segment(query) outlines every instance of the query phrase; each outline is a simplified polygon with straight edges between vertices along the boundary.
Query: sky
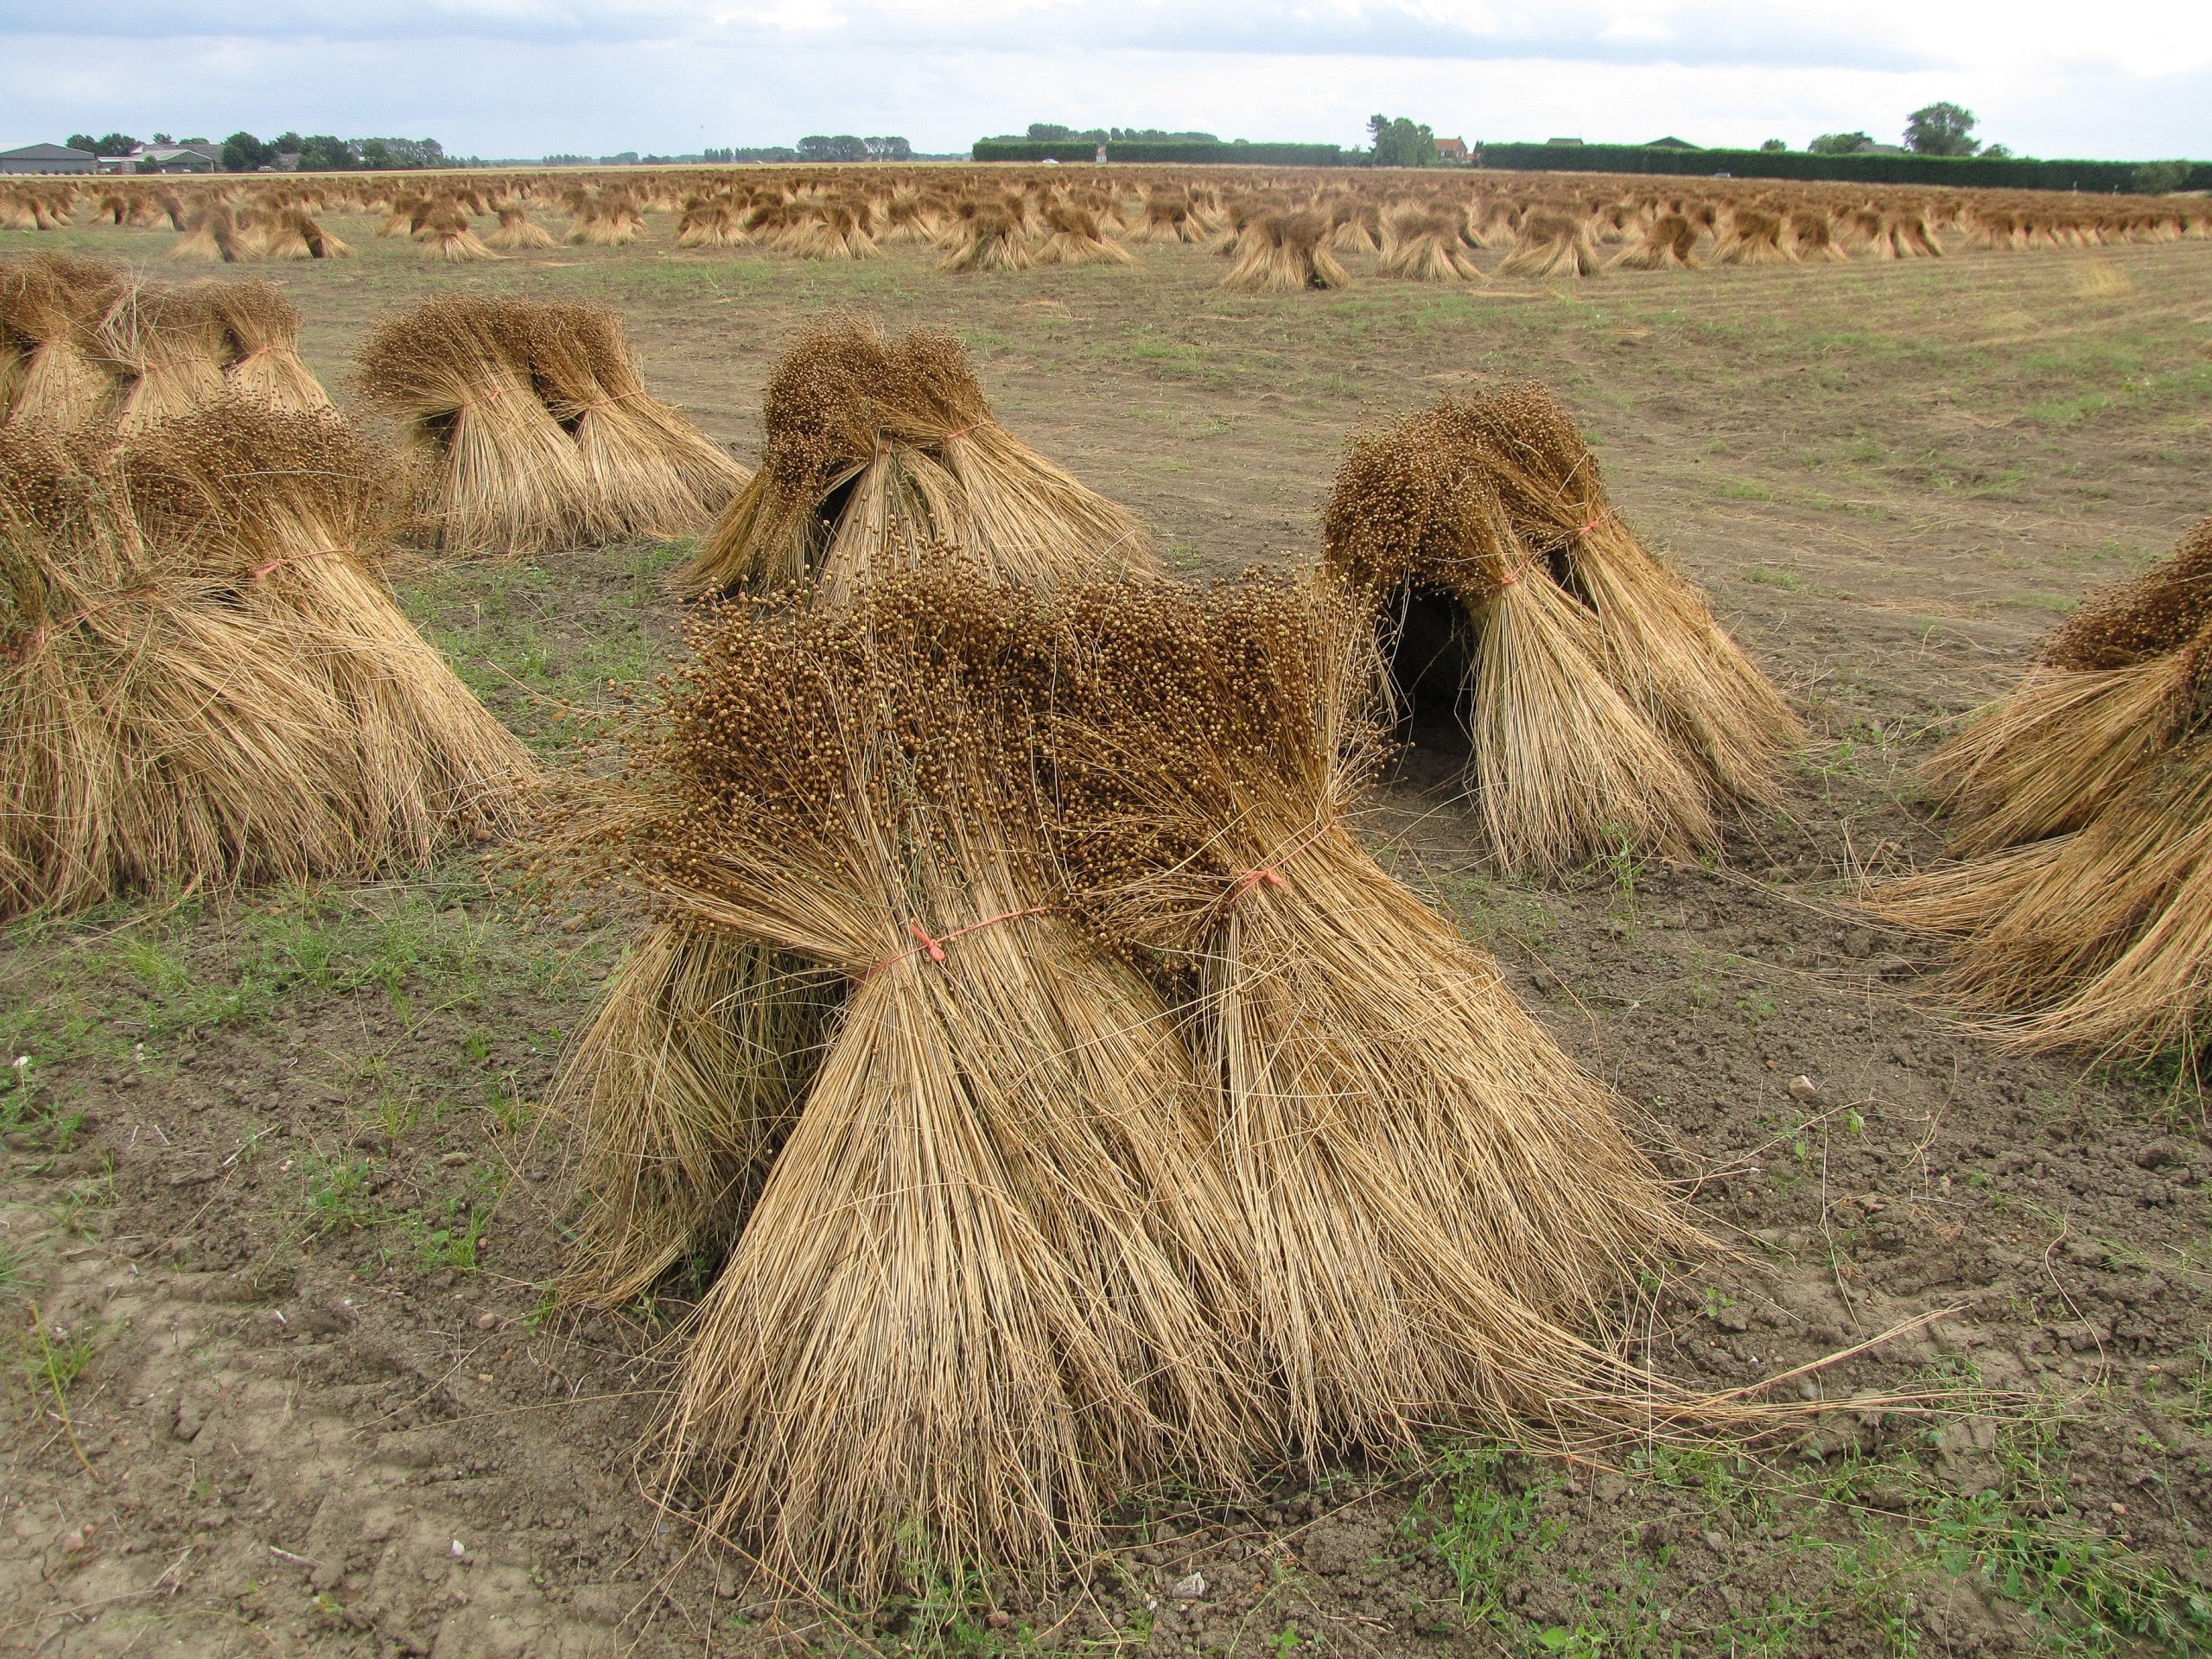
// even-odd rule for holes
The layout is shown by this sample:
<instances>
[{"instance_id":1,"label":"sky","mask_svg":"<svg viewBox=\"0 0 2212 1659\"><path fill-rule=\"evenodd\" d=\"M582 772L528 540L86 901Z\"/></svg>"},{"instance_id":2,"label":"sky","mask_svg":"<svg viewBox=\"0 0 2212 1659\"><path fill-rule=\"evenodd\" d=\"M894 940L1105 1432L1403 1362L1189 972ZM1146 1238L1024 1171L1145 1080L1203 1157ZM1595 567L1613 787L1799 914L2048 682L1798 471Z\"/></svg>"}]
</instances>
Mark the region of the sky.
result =
<instances>
[{"instance_id":1,"label":"sky","mask_svg":"<svg viewBox=\"0 0 2212 1659\"><path fill-rule=\"evenodd\" d=\"M1567 137L1635 143L1670 135L1705 146L1803 145L1820 132L1858 130L1896 143L1908 112L1936 99L1961 102L1980 117L1979 137L2046 157L2212 157L2212 3L2109 0L2091 10L2040 0L384 0L311 5L264 0L108 0L76 9L40 0L0 0L0 147L86 132L220 138L235 130L438 137L451 153L516 157L789 143L808 132L904 136L922 151L944 152L1038 122L1209 130L1225 137L1359 143L1370 113L1407 116L1469 141Z\"/></svg>"}]
</instances>

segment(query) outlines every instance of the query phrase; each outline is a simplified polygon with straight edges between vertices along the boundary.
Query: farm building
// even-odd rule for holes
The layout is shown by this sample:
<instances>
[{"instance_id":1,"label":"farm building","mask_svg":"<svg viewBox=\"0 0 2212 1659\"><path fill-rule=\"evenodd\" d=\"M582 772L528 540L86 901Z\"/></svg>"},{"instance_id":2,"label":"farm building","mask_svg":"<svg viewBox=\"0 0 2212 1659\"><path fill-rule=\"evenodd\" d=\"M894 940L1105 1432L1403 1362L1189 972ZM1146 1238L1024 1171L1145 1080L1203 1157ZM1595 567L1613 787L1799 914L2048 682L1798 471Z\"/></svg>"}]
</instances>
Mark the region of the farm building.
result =
<instances>
[{"instance_id":1,"label":"farm building","mask_svg":"<svg viewBox=\"0 0 2212 1659\"><path fill-rule=\"evenodd\" d=\"M221 167L221 149L217 145L201 143L141 146L123 158L123 169L133 172L186 173L213 173Z\"/></svg>"},{"instance_id":2,"label":"farm building","mask_svg":"<svg viewBox=\"0 0 2212 1659\"><path fill-rule=\"evenodd\" d=\"M91 153L62 145L41 143L0 151L0 174L90 174L95 170L97 158Z\"/></svg>"}]
</instances>

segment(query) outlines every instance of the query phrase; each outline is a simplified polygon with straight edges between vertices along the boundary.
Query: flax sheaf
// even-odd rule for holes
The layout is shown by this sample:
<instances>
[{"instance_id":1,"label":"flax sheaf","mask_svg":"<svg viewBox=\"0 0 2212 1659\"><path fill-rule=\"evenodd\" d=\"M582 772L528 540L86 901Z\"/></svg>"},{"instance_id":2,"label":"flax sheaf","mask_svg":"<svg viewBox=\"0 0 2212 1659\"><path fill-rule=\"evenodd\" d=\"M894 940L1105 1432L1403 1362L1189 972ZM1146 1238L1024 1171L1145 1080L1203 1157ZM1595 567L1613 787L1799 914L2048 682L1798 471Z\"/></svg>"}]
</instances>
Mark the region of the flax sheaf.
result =
<instances>
[{"instance_id":1,"label":"flax sheaf","mask_svg":"<svg viewBox=\"0 0 2212 1659\"><path fill-rule=\"evenodd\" d=\"M588 835L671 925L707 928L843 980L800 1105L687 1338L668 1445L677 1464L706 1479L710 1521L802 1582L876 1596L909 1569L918 1539L944 1560L1034 1569L1089 1543L1120 1493L1173 1471L1232 1483L1250 1402L1209 1311L1242 1300L1226 1203L1209 1185L1200 1091L1159 993L1095 942L1061 904L1046 801L1031 773L1006 766L1032 729L1040 664L991 586L881 582L836 615L786 601L714 607L693 626L694 658L652 729L632 738L627 798L601 791L580 804Z\"/></svg>"},{"instance_id":2,"label":"flax sheaf","mask_svg":"<svg viewBox=\"0 0 2212 1659\"><path fill-rule=\"evenodd\" d=\"M532 769L518 743L492 720L401 615L377 572L391 508L386 460L329 420L237 400L156 425L115 447L89 434L69 444L10 436L0 448L0 910L73 909L138 888L357 875L419 862L453 836L491 836L518 821Z\"/></svg>"},{"instance_id":3,"label":"flax sheaf","mask_svg":"<svg viewBox=\"0 0 2212 1659\"><path fill-rule=\"evenodd\" d=\"M679 584L692 595L805 583L824 607L839 607L874 575L940 545L957 549L992 580L1039 588L1160 567L1151 536L1134 517L1021 442L996 421L957 340L920 330L893 337L849 318L814 327L776 364L764 397L765 451L761 468L731 503Z\"/></svg>"},{"instance_id":4,"label":"flax sheaf","mask_svg":"<svg viewBox=\"0 0 2212 1659\"><path fill-rule=\"evenodd\" d=\"M1652 556L1617 518L1573 423L1541 388L1516 385L1471 401L1448 398L1353 442L1323 513L1326 567L1363 593L1381 630L1414 599L1431 595L1449 607L1464 668L1458 709L1469 741L1467 775L1496 851L1509 866L1555 870L1618 845L1680 857L1716 847L1726 815L1777 799L1778 761L1801 734L1787 707L1683 578Z\"/></svg>"},{"instance_id":5,"label":"flax sheaf","mask_svg":"<svg viewBox=\"0 0 2212 1659\"><path fill-rule=\"evenodd\" d=\"M420 534L437 546L459 554L513 557L554 547L681 535L704 528L746 481L745 469L707 440L682 413L649 396L613 313L601 308L477 296L443 296L380 323L358 353L359 384L371 402L401 423L404 448L418 480L416 506Z\"/></svg>"},{"instance_id":6,"label":"flax sheaf","mask_svg":"<svg viewBox=\"0 0 2212 1659\"><path fill-rule=\"evenodd\" d=\"M2168 561L2095 597L2050 636L2015 692L1978 713L1924 765L1923 774L1949 813L1949 851L1961 861L1875 887L1867 901L1883 917L1944 937L1948 957L1942 984L2006 1041L2028 1049L2075 1047L2139 1057L2196 1039L2212 988L2212 753L2206 734L2212 700L2212 520L2188 531Z\"/></svg>"},{"instance_id":7,"label":"flax sheaf","mask_svg":"<svg viewBox=\"0 0 2212 1659\"><path fill-rule=\"evenodd\" d=\"M1402 1451L1441 1426L1591 1453L1651 1433L1695 1437L1774 1423L1774 1408L1681 1391L1620 1359L1620 1299L1641 1274L1709 1247L1615 1121L1612 1101L1514 1003L1493 963L1378 865L1351 831L1376 750L1374 643L1357 602L1331 587L1259 575L1207 589L1122 581L1040 594L1006 587L939 547L824 612L804 593L709 605L693 620L687 667L626 722L622 777L580 772L566 786L540 854L556 888L607 882L652 912L582 1077L596 1202L574 1283L595 1300L639 1288L686 1255L713 1277L677 1344L679 1378L664 1445L709 1525L785 1579L868 1602L943 1572L1027 1575L1083 1559L1115 1503L1163 1478L1229 1493L1287 1459Z\"/></svg>"}]
</instances>

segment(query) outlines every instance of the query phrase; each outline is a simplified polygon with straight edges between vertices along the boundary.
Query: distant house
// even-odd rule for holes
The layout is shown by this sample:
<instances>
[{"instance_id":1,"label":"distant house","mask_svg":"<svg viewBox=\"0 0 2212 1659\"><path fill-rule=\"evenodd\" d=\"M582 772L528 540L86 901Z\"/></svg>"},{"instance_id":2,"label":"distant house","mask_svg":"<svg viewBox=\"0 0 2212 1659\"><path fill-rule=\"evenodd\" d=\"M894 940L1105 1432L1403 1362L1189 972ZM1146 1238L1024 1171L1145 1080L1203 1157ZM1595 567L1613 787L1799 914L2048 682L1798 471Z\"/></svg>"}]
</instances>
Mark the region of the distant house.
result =
<instances>
[{"instance_id":1,"label":"distant house","mask_svg":"<svg viewBox=\"0 0 2212 1659\"><path fill-rule=\"evenodd\" d=\"M1579 137L1554 137L1547 139L1546 144L1554 146L1582 146L1585 143L1584 139Z\"/></svg>"},{"instance_id":2,"label":"distant house","mask_svg":"<svg viewBox=\"0 0 2212 1659\"><path fill-rule=\"evenodd\" d=\"M1692 150L1700 148L1673 136L1668 136L1648 143L1643 148L1661 148L1686 150Z\"/></svg>"},{"instance_id":3,"label":"distant house","mask_svg":"<svg viewBox=\"0 0 2212 1659\"><path fill-rule=\"evenodd\" d=\"M0 174L92 174L96 168L97 157L90 152L54 143L35 143L0 152Z\"/></svg>"},{"instance_id":4,"label":"distant house","mask_svg":"<svg viewBox=\"0 0 2212 1659\"><path fill-rule=\"evenodd\" d=\"M222 163L220 146L206 143L141 146L123 158L130 172L185 173L209 173L218 170Z\"/></svg>"},{"instance_id":5,"label":"distant house","mask_svg":"<svg viewBox=\"0 0 2212 1659\"><path fill-rule=\"evenodd\" d=\"M1437 138L1433 143L1439 160L1457 162L1465 162L1469 158L1469 148L1460 137Z\"/></svg>"}]
</instances>

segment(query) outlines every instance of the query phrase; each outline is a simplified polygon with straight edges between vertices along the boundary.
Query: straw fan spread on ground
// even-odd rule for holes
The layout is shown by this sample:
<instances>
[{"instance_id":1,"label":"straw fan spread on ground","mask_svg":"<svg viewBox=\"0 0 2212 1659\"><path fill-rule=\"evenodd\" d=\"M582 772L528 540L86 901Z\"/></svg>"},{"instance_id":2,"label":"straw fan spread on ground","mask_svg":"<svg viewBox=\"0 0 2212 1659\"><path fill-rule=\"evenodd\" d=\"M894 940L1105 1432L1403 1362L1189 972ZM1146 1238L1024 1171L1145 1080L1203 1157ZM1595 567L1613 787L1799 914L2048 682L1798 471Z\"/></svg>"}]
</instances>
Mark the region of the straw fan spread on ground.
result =
<instances>
[{"instance_id":1,"label":"straw fan spread on ground","mask_svg":"<svg viewBox=\"0 0 2212 1659\"><path fill-rule=\"evenodd\" d=\"M239 399L147 428L117 446L92 434L73 444L11 429L0 442L0 913L82 907L137 888L359 876L422 861L450 836L496 835L517 820L531 769L526 756L406 622L377 573L392 512L388 460L328 419Z\"/></svg>"},{"instance_id":2,"label":"straw fan spread on ground","mask_svg":"<svg viewBox=\"0 0 2212 1659\"><path fill-rule=\"evenodd\" d=\"M1979 715L1929 760L1924 774L1952 814L1951 852L1965 861L1877 887L1869 900L1885 917L1948 938L1948 988L2013 1042L2031 1049L2076 1046L2143 1057L2173 1044L2199 1045L2212 992L2212 519L2195 526L2164 564L2098 596L2052 634L2018 690Z\"/></svg>"},{"instance_id":3,"label":"straw fan spread on ground","mask_svg":"<svg viewBox=\"0 0 2212 1659\"><path fill-rule=\"evenodd\" d=\"M372 404L398 420L419 480L416 508L421 534L448 552L516 556L552 547L682 535L704 528L747 479L743 467L704 436L684 415L648 395L613 312L599 308L474 296L446 296L381 321L359 351L359 385Z\"/></svg>"},{"instance_id":4,"label":"straw fan spread on ground","mask_svg":"<svg viewBox=\"0 0 2212 1659\"><path fill-rule=\"evenodd\" d=\"M1022 586L1054 586L1085 578L1159 569L1152 538L1135 518L1026 446L997 422L955 338L921 330L889 339L868 324L845 320L812 329L775 365L763 397L764 456L760 470L734 499L680 582L693 595L806 582L833 605L881 567L939 543L961 549L991 578Z\"/></svg>"},{"instance_id":5,"label":"straw fan spread on ground","mask_svg":"<svg viewBox=\"0 0 2212 1659\"><path fill-rule=\"evenodd\" d=\"M1367 594L1390 644L1395 683L1414 703L1451 704L1468 744L1467 773L1499 858L1510 867L1555 870L1621 845L1681 857L1715 847L1725 815L1777 798L1777 767L1801 731L1779 695L1718 624L1695 588L1644 549L1610 506L1593 458L1565 410L1541 387L1520 385L1467 401L1447 398L1352 445L1324 512L1325 560Z\"/></svg>"},{"instance_id":6,"label":"straw fan spread on ground","mask_svg":"<svg viewBox=\"0 0 2212 1659\"><path fill-rule=\"evenodd\" d=\"M1612 1120L1611 1101L1516 1007L1492 964L1359 849L1347 820L1366 781L1370 645L1357 608L1326 588L1259 576L1215 591L1124 581L1042 595L999 585L944 548L827 610L795 594L708 607L664 703L628 716L625 775L573 779L539 869L556 887L607 882L650 906L651 1064L682 1077L635 1122L639 1171L587 1233L586 1287L600 1297L637 1294L660 1266L727 1253L683 1338L667 1446L712 1526L788 1580L868 1603L931 1573L1028 1571L1080 1558L1116 1502L1164 1478L1225 1491L1287 1459L1409 1448L1427 1427L1476 1426L1545 1446L1741 1421L1764 1409L1682 1395L1618 1360L1609 1344L1624 1287L1704 1243ZM780 964L778 1002L707 969L682 983L681 928L708 930ZM612 1092L660 1078L588 1057L603 1160L626 1117ZM711 1013L733 995L751 1011L736 1029Z\"/></svg>"}]
</instances>

